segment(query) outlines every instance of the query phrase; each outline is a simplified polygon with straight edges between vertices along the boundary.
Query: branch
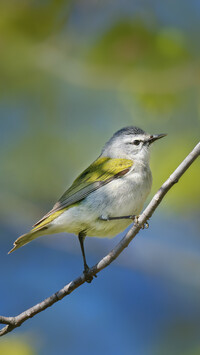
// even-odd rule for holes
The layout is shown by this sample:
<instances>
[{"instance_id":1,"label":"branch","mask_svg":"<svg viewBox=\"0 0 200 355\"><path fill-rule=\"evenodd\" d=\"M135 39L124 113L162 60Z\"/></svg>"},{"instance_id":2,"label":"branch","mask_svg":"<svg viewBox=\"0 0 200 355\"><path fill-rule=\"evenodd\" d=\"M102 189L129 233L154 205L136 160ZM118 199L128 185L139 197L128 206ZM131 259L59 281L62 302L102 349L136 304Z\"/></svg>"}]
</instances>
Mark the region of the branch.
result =
<instances>
[{"instance_id":1,"label":"branch","mask_svg":"<svg viewBox=\"0 0 200 355\"><path fill-rule=\"evenodd\" d=\"M94 276L116 259L121 252L127 247L133 238L137 235L139 231L144 225L151 216L162 200L165 195L174 184L177 183L180 178L200 154L200 141L195 147L172 174L161 187L158 191L154 196L149 204L141 215L138 219L137 224L133 225L123 238L108 254L89 270L89 275ZM28 319L33 317L44 310L68 295L81 285L86 282L86 279L84 273L77 278L49 297L18 315L13 317L8 317L0 316L0 324L6 324L6 326L0 330L0 337L10 332L17 327L18 327Z\"/></svg>"}]
</instances>

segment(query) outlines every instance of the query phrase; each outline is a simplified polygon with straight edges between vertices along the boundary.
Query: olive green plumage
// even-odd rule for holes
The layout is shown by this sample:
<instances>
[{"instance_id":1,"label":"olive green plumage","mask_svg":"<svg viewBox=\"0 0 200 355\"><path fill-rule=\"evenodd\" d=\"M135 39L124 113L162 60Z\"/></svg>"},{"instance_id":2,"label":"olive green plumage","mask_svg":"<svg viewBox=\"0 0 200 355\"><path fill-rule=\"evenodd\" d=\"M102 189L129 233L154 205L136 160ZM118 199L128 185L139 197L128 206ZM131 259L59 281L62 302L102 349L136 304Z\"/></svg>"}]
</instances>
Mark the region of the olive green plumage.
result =
<instances>
[{"instance_id":1,"label":"olive green plumage","mask_svg":"<svg viewBox=\"0 0 200 355\"><path fill-rule=\"evenodd\" d=\"M34 239L42 235L48 234L48 225L53 221L65 211L78 203L85 198L91 193L98 189L104 185L121 176L125 175L133 165L133 161L128 159L123 159L104 157L100 157L95 161L85 170L81 173L73 183L69 189L65 192L54 206L52 210L50 211L41 219L34 225L32 230L28 233L23 235L17 239L14 243L14 248L8 253L10 253Z\"/></svg>"}]
</instances>

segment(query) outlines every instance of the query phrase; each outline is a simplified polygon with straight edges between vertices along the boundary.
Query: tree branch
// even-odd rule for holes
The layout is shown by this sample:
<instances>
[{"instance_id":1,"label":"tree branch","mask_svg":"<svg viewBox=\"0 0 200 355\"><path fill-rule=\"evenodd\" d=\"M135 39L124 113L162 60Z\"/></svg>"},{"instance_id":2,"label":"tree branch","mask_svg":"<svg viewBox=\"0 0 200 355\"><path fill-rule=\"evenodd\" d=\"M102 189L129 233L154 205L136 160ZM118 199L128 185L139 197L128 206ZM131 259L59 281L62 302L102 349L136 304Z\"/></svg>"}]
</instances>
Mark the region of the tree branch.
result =
<instances>
[{"instance_id":1,"label":"tree branch","mask_svg":"<svg viewBox=\"0 0 200 355\"><path fill-rule=\"evenodd\" d=\"M137 235L139 231L144 225L151 216L162 200L165 195L174 184L177 183L180 178L200 154L200 141L195 147L165 182L154 196L149 204L141 215L138 219L137 224L133 225L123 238L108 254L89 270L89 275L93 276L105 268L118 257L118 256L129 244L133 238ZM49 297L18 315L13 317L8 317L0 316L0 324L6 324L6 326L0 330L0 337L10 332L17 327L18 327L28 319L34 317L38 313L40 313L72 292L86 281L85 275L83 274L77 278Z\"/></svg>"}]
</instances>

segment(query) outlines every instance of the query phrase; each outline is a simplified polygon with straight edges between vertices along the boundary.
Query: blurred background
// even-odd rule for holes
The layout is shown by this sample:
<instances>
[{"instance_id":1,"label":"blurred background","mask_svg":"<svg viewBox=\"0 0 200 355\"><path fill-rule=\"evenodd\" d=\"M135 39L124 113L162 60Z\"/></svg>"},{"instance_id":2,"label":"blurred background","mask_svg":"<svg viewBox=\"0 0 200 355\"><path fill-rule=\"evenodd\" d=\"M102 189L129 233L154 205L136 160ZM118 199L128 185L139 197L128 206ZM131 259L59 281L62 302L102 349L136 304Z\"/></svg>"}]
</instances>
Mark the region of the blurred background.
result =
<instances>
[{"instance_id":1,"label":"blurred background","mask_svg":"<svg viewBox=\"0 0 200 355\"><path fill-rule=\"evenodd\" d=\"M72 1L54 0L1 0L0 5L0 134L0 191L1 195L0 214L0 263L1 271L0 315L14 316L51 295L82 272L82 261L78 240L72 235L61 235L40 238L9 256L7 254L16 238L27 231L42 216L47 212L79 173L98 156L103 145L116 130L128 125L136 125L151 133L168 133L167 137L153 146L151 164L154 180L150 198L199 140L200 124L200 46L199 42L200 20L200 2L196 0L161 1L157 0L78 0ZM200 166L197 160L168 194L151 219L149 229L140 232L131 244L115 262L97 276L91 285L84 285L62 301L28 321L22 327L1 339L0 354L17 355L91 354L190 355L200 355L200 243L199 228ZM101 258L120 240L121 235L111 240L92 238L85 239L89 265L93 265Z\"/></svg>"}]
</instances>

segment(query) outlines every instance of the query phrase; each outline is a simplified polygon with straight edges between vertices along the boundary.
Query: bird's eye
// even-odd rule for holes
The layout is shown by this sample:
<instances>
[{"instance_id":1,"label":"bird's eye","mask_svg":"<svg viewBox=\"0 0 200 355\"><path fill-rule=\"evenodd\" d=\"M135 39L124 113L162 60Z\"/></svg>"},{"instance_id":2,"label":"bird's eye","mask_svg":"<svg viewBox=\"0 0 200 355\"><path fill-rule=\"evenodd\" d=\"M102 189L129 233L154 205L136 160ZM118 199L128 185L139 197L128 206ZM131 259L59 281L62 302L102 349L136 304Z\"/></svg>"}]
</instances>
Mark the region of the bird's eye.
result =
<instances>
[{"instance_id":1,"label":"bird's eye","mask_svg":"<svg viewBox=\"0 0 200 355\"><path fill-rule=\"evenodd\" d=\"M138 146L140 144L140 140L134 140L133 143L134 145Z\"/></svg>"}]
</instances>

